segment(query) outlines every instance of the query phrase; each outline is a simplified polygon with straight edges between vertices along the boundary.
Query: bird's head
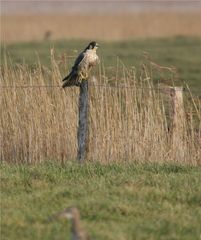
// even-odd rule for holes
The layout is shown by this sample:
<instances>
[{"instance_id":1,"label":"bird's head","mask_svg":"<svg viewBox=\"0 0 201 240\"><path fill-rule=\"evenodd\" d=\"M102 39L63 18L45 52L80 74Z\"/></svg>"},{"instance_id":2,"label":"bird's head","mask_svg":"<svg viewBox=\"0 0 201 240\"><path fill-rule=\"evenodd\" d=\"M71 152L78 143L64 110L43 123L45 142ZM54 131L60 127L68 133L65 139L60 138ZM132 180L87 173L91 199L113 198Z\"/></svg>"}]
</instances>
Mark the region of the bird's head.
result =
<instances>
[{"instance_id":1,"label":"bird's head","mask_svg":"<svg viewBox=\"0 0 201 240\"><path fill-rule=\"evenodd\" d=\"M89 49L93 50L97 50L97 49L99 46L97 42L93 41L92 42L91 41L85 50L89 50Z\"/></svg>"}]
</instances>

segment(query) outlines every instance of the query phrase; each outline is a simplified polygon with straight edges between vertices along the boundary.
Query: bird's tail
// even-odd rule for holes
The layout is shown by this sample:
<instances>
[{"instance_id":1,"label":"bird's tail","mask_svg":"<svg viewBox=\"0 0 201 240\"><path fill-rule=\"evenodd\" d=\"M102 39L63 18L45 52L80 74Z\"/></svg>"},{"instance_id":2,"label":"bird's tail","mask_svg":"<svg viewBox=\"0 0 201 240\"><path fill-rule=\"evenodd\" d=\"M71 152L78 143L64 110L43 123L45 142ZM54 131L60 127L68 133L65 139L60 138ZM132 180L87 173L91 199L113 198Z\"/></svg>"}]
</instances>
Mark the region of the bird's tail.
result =
<instances>
[{"instance_id":1,"label":"bird's tail","mask_svg":"<svg viewBox=\"0 0 201 240\"><path fill-rule=\"evenodd\" d=\"M79 76L78 78L77 74L75 74L71 73L62 80L63 82L62 86L63 88L73 86L78 86L80 85Z\"/></svg>"}]
</instances>

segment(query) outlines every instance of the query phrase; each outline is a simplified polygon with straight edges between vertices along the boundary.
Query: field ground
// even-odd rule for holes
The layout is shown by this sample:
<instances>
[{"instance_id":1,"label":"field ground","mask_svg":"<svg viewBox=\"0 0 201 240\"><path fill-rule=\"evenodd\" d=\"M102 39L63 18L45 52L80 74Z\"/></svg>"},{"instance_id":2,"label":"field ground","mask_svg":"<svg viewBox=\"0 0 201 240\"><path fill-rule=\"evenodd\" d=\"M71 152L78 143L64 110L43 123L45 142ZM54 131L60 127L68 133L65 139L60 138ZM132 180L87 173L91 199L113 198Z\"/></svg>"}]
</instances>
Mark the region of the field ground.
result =
<instances>
[{"instance_id":1,"label":"field ground","mask_svg":"<svg viewBox=\"0 0 201 240\"><path fill-rule=\"evenodd\" d=\"M79 207L82 217L82 224L94 239L106 239L111 240L124 239L128 240L135 239L171 239L196 240L200 239L201 233L201 190L200 186L201 178L201 172L199 167L191 167L185 166L148 164L144 165L134 164L129 165L121 164L103 166L98 164L87 164L81 166L71 162L62 165L55 162L47 162L40 165L10 165L5 163L1 163L1 189L2 193L1 202L1 225L2 223L1 234L2 240L29 239L68 239L69 233L69 223L61 220L57 220L53 222L46 222L48 216L69 206L75 206Z\"/></svg>"},{"instance_id":2,"label":"field ground","mask_svg":"<svg viewBox=\"0 0 201 240\"><path fill-rule=\"evenodd\" d=\"M170 37L175 36L201 36L200 26L201 18L200 11L192 12L163 11L161 12L154 11L152 12L145 12L118 14L106 14L102 15L98 14L79 15L61 14L39 14L35 15L31 14L13 15L1 15L1 41L9 42L42 40L48 36L50 39L91 39L115 41L142 38Z\"/></svg>"},{"instance_id":3,"label":"field ground","mask_svg":"<svg viewBox=\"0 0 201 240\"><path fill-rule=\"evenodd\" d=\"M192 91L194 91L196 95L200 95L201 91L201 84L200 80L201 72L201 38L189 37L175 37L173 38L161 38L155 39L133 40L118 42L108 42L100 41L99 43L101 47L98 52L106 69L110 69L117 65L117 57L124 63L126 67L134 66L138 71L141 64L145 62L144 54L146 53L152 61L163 66L174 67L176 68L176 74L172 74L172 72L162 71L161 75L154 76L155 81L165 82L167 84L184 85L183 81L186 81L189 85ZM50 50L53 46L59 61L61 60L63 55L69 57L68 68L72 64L79 51L83 49L88 42L87 40L61 40L57 41L46 41L23 43L6 44L6 49L9 53L14 63L25 62L33 66L37 62L38 54L41 62L47 66L50 66ZM1 56L1 60L3 59L4 51L4 46L2 46ZM61 61L61 70L67 68ZM62 74L65 74L66 69Z\"/></svg>"}]
</instances>

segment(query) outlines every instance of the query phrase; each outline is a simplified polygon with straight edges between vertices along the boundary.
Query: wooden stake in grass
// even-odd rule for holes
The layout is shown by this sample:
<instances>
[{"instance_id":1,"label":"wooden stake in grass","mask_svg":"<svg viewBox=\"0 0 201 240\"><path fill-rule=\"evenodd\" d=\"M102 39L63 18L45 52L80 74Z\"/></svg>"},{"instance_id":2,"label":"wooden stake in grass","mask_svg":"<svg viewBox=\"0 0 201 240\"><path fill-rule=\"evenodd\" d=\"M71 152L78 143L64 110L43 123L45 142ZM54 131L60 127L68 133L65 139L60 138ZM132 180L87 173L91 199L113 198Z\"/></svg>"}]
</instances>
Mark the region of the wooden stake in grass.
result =
<instances>
[{"instance_id":1,"label":"wooden stake in grass","mask_svg":"<svg viewBox=\"0 0 201 240\"><path fill-rule=\"evenodd\" d=\"M172 137L173 149L175 149L175 153L182 155L184 150L183 148L184 126L185 121L184 120L185 116L184 115L183 94L183 88L181 87L176 87L172 88L172 95L173 113L172 132Z\"/></svg>"},{"instance_id":2,"label":"wooden stake in grass","mask_svg":"<svg viewBox=\"0 0 201 240\"><path fill-rule=\"evenodd\" d=\"M172 89L173 97L172 95L173 107L173 127L176 132L179 132L183 130L183 124L184 114L183 97L183 88L181 87L175 87Z\"/></svg>"},{"instance_id":3,"label":"wooden stake in grass","mask_svg":"<svg viewBox=\"0 0 201 240\"><path fill-rule=\"evenodd\" d=\"M83 80L80 86L79 105L79 121L77 137L78 139L78 149L77 158L79 162L83 162L85 158L86 154L87 137L88 133L88 82L87 80Z\"/></svg>"}]
</instances>

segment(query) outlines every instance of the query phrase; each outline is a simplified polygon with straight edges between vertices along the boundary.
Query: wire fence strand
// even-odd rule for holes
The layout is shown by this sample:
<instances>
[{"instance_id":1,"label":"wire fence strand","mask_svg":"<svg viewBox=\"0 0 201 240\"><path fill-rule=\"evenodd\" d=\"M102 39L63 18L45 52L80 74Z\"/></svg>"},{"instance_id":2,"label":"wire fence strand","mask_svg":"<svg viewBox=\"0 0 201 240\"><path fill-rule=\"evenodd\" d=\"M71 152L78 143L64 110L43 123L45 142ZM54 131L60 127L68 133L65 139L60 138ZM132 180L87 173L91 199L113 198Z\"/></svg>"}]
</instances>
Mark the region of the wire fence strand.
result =
<instances>
[{"instance_id":1,"label":"wire fence strand","mask_svg":"<svg viewBox=\"0 0 201 240\"><path fill-rule=\"evenodd\" d=\"M156 90L161 91L166 90L170 90L174 88L174 87L169 86L167 87L139 87L127 85L115 84L117 85L101 84L89 84L90 87L110 88L120 88L135 89L139 89ZM35 88L60 88L61 90L63 89L61 85L2 85L1 87L0 85L0 90L11 89L18 89ZM188 90L184 88L180 89L175 88L174 90L177 91L186 91ZM76 86L72 86L70 87L74 87Z\"/></svg>"}]
</instances>

